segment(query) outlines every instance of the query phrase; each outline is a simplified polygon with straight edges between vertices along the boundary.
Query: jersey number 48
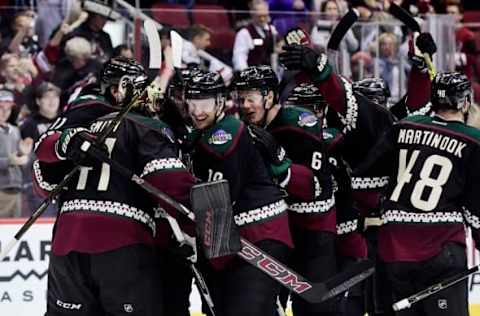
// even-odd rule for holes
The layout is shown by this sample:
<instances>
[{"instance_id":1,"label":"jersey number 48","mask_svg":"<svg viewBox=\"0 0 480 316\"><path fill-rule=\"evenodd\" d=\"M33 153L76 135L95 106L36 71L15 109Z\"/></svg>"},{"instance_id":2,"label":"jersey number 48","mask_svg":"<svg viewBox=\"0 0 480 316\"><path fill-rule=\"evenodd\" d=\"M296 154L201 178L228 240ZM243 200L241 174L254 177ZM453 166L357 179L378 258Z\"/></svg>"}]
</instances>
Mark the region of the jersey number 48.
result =
<instances>
[{"instance_id":1,"label":"jersey number 48","mask_svg":"<svg viewBox=\"0 0 480 316\"><path fill-rule=\"evenodd\" d=\"M439 155L434 154L425 159L419 175L419 180L414 183L411 193L410 202L416 208L425 211L432 211L437 207L443 191L443 187L447 182L452 171L453 165L450 159ZM408 150L401 148L399 155L399 165L397 179L397 183L390 197L391 201L397 202L405 185L411 182L412 176L412 171L417 161L420 151L415 149L407 160ZM428 196L424 196L427 187L429 192ZM439 171L434 174L433 171L436 166Z\"/></svg>"}]
</instances>

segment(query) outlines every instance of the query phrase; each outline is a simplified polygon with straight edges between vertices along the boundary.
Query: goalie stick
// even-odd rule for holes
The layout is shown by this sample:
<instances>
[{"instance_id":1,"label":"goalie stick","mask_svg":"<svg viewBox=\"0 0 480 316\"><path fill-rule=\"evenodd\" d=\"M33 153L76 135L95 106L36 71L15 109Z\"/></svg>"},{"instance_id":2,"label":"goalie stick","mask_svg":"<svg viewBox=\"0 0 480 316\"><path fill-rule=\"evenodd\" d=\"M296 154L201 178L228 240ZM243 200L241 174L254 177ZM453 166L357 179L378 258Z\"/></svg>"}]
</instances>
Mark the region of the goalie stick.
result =
<instances>
[{"instance_id":1,"label":"goalie stick","mask_svg":"<svg viewBox=\"0 0 480 316\"><path fill-rule=\"evenodd\" d=\"M472 274L480 270L480 266L477 265L463 272L457 274L445 280L431 286L419 292L397 302L392 305L393 311L400 311L409 308L414 304L427 298L458 283L467 278Z\"/></svg>"},{"instance_id":2,"label":"goalie stick","mask_svg":"<svg viewBox=\"0 0 480 316\"><path fill-rule=\"evenodd\" d=\"M367 259L358 263L347 270L324 282L312 282L278 261L278 260L268 255L262 250L243 238L240 238L242 249L236 254L241 258L256 268L262 271L276 281L294 293L311 303L320 303L346 290L369 277L374 271L374 265L372 261ZM141 178L136 174L94 147L91 147L88 152L94 157L108 164L117 172L123 176L133 181L143 189L157 198L162 200L193 221L195 221L195 214L185 206Z\"/></svg>"},{"instance_id":3,"label":"goalie stick","mask_svg":"<svg viewBox=\"0 0 480 316\"><path fill-rule=\"evenodd\" d=\"M410 30L415 33L420 33L421 29L419 24L414 17L410 15L407 11L395 3L391 2L388 12L393 16L404 24ZM424 53L423 56L428 68L428 71L432 80L435 75L436 71L431 59L428 53Z\"/></svg>"}]
</instances>

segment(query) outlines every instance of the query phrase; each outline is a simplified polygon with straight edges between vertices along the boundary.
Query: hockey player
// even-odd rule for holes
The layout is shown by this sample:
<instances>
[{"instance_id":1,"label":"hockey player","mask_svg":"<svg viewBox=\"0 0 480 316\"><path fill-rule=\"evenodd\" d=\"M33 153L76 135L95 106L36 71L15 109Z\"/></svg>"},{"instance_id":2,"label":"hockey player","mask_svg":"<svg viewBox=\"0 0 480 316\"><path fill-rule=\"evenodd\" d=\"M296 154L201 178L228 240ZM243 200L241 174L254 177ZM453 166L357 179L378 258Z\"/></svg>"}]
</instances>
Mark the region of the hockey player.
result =
<instances>
[{"instance_id":1,"label":"hockey player","mask_svg":"<svg viewBox=\"0 0 480 316\"><path fill-rule=\"evenodd\" d=\"M244 120L250 124L266 129L285 150L287 155L293 163L287 170L283 169L285 176L280 173L281 168L274 174L281 179L279 183L286 189L288 193L290 227L295 246L290 262L293 267L308 278L315 281L323 281L336 274L335 245L336 217L332 178L323 149L321 129L321 124L313 113L304 108L296 107L282 107L276 103L278 83L275 73L270 66L252 66L238 73L233 82L236 98ZM293 296L293 310L296 315L333 315L335 311L335 305L333 300L320 304L310 304L299 298Z\"/></svg>"},{"instance_id":2,"label":"hockey player","mask_svg":"<svg viewBox=\"0 0 480 316\"><path fill-rule=\"evenodd\" d=\"M337 214L337 219L336 223L337 229L336 247L337 255L337 265L340 270L347 267L354 262L367 256L367 248L365 239L360 233L362 229L358 226L361 222L358 210L354 208L353 202L351 182L349 168L344 161L342 157L343 143L344 135L337 129L327 127L325 117L327 110L327 103L316 87L310 83L302 83L293 89L285 104L301 106L312 111L323 124L322 133L325 148L328 155L328 161L332 169L334 177L335 201L335 206ZM340 298L338 311L339 315L360 316L364 315L364 305L362 291L363 285L359 284L351 289L344 295Z\"/></svg>"},{"instance_id":3,"label":"hockey player","mask_svg":"<svg viewBox=\"0 0 480 316\"><path fill-rule=\"evenodd\" d=\"M379 228L378 245L379 256L386 264L387 275L392 287L394 300L399 300L450 276L466 269L465 234L464 223L472 227L474 239L479 242L480 199L474 185L480 180L480 170L477 165L480 158L480 134L478 130L465 125L465 117L471 104L472 93L470 83L466 77L458 73L438 73L433 81L431 99L434 116L417 115L409 117L397 123L378 145L373 150L369 160L355 172L360 173L371 165L389 175L390 179L382 206L382 215L383 225ZM436 294L409 309L397 313L397 315L468 315L466 280L457 285Z\"/></svg>"},{"instance_id":4,"label":"hockey player","mask_svg":"<svg viewBox=\"0 0 480 316\"><path fill-rule=\"evenodd\" d=\"M387 82L386 82L381 78L366 78L359 81L353 82L353 89L367 98L371 101L388 109L390 107L389 100L391 93Z\"/></svg>"},{"instance_id":5,"label":"hockey player","mask_svg":"<svg viewBox=\"0 0 480 316\"><path fill-rule=\"evenodd\" d=\"M287 206L280 191L272 181L262 157L256 148L244 123L233 117L224 115L225 91L223 81L218 74L201 72L194 75L187 83L185 94L188 112L199 135L192 154L194 175L204 181L211 181L225 179L229 182L231 199L233 203L234 220L242 236L284 263L292 244L288 225ZM206 279L212 295L217 314L225 316L238 315L260 316L271 315L275 309L276 298L280 289L278 284L260 271L237 258L222 257L205 264L204 270Z\"/></svg>"},{"instance_id":6,"label":"hockey player","mask_svg":"<svg viewBox=\"0 0 480 316\"><path fill-rule=\"evenodd\" d=\"M107 127L121 107L128 103L131 96L143 93L147 78L142 66L132 59L119 57L106 62L101 77L100 95L84 95L72 103L69 107L40 139L36 146L36 154L38 158L34 165L34 173L38 191L47 194L76 163L82 167L59 197L59 215L55 225L50 260L48 284L47 316L66 315L149 315L153 316L164 315L163 308L166 303L161 294L169 290L162 287L162 276L169 272L162 269L162 258L156 254L159 243L167 244L170 232L164 221L155 219L153 210L158 204L155 199L140 189L132 182L111 169L108 164L98 162L83 151L89 146L102 150L112 158L141 176L145 180L183 203L188 202L188 194L194 180L177 157L175 146L159 123L146 116L146 102L139 103L135 110L124 118L102 146L95 144L95 137ZM159 203L164 209L169 210L168 205Z\"/></svg>"}]
</instances>

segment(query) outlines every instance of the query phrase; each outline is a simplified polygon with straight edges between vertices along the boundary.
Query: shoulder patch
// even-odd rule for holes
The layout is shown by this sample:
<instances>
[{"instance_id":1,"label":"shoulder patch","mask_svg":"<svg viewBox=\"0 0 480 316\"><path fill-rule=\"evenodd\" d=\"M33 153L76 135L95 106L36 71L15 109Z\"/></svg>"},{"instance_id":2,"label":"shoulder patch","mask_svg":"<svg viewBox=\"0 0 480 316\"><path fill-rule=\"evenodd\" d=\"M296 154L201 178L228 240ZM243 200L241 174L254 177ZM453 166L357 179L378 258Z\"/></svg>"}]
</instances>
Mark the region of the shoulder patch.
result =
<instances>
[{"instance_id":1,"label":"shoulder patch","mask_svg":"<svg viewBox=\"0 0 480 316\"><path fill-rule=\"evenodd\" d=\"M340 132L338 129L334 128L327 128L323 129L323 135L322 135L324 140L328 143L335 139Z\"/></svg>"},{"instance_id":2,"label":"shoulder patch","mask_svg":"<svg viewBox=\"0 0 480 316\"><path fill-rule=\"evenodd\" d=\"M201 141L203 145L208 147L208 149L218 154L223 155L229 151L232 147L236 145L238 139L243 129L244 125L241 121L237 119L232 116L227 116L219 122L214 126L208 130L204 132L202 136Z\"/></svg>"},{"instance_id":3,"label":"shoulder patch","mask_svg":"<svg viewBox=\"0 0 480 316\"><path fill-rule=\"evenodd\" d=\"M280 117L282 125L287 125L292 127L296 127L304 129L311 131L318 132L320 131L320 125L318 119L313 112L303 108L294 106L289 106L283 108L280 112L281 117Z\"/></svg>"}]
</instances>

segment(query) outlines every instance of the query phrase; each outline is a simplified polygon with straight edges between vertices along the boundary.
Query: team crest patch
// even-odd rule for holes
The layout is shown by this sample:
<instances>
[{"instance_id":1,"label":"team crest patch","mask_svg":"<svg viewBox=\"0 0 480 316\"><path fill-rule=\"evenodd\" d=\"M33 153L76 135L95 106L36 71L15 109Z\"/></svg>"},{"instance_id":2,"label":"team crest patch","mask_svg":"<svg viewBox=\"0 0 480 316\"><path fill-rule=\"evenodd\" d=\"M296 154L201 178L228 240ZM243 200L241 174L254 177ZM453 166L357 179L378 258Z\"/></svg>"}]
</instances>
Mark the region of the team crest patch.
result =
<instances>
[{"instance_id":1,"label":"team crest patch","mask_svg":"<svg viewBox=\"0 0 480 316\"><path fill-rule=\"evenodd\" d=\"M317 123L317 119L313 114L306 112L304 112L300 114L298 120L298 125L303 127L304 126L308 127L312 127L316 125Z\"/></svg>"},{"instance_id":2,"label":"team crest patch","mask_svg":"<svg viewBox=\"0 0 480 316\"><path fill-rule=\"evenodd\" d=\"M438 308L444 310L448 309L448 303L446 299L438 299Z\"/></svg>"},{"instance_id":3,"label":"team crest patch","mask_svg":"<svg viewBox=\"0 0 480 316\"><path fill-rule=\"evenodd\" d=\"M124 311L128 313L132 313L134 309L133 308L132 304L124 304L123 307L124 307Z\"/></svg>"},{"instance_id":4,"label":"team crest patch","mask_svg":"<svg viewBox=\"0 0 480 316\"><path fill-rule=\"evenodd\" d=\"M228 133L224 130L222 129L218 129L220 130L215 131L208 140L209 145L210 144L219 145L227 144L226 143L232 140L232 135Z\"/></svg>"}]
</instances>

